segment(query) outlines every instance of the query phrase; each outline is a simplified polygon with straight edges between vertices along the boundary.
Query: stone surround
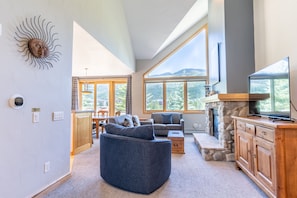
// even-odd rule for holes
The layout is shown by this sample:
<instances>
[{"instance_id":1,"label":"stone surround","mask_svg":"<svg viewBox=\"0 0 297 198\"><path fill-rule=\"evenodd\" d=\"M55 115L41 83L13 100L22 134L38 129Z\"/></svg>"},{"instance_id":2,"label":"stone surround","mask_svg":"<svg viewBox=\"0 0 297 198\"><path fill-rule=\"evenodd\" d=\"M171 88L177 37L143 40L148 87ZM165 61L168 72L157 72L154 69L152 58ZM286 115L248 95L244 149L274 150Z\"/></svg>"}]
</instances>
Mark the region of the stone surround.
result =
<instances>
[{"instance_id":1,"label":"stone surround","mask_svg":"<svg viewBox=\"0 0 297 198\"><path fill-rule=\"evenodd\" d=\"M234 161L234 126L232 116L246 116L248 112L248 94L218 94L205 98L205 106L206 124L205 133L194 134L194 140L198 148L202 155L203 159L207 160L224 161ZM213 136L213 109L217 109L218 111L219 122L218 127L218 139Z\"/></svg>"}]
</instances>

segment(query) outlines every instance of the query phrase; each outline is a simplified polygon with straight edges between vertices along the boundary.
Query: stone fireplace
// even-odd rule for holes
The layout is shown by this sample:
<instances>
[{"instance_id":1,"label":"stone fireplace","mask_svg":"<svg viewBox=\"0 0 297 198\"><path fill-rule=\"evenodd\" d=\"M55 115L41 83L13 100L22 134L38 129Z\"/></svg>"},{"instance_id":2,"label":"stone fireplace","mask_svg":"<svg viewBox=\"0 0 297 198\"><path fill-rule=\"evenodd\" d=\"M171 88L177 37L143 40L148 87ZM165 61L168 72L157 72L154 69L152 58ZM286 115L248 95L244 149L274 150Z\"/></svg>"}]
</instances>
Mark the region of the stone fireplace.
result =
<instances>
[{"instance_id":1,"label":"stone fireplace","mask_svg":"<svg viewBox=\"0 0 297 198\"><path fill-rule=\"evenodd\" d=\"M205 160L226 161L234 161L234 128L232 116L246 116L248 111L248 94L239 94L235 93L233 94L216 94L205 98L206 107L205 110L206 122L206 126L205 133L200 133L194 134L194 139L196 144L201 152L202 156Z\"/></svg>"}]
</instances>

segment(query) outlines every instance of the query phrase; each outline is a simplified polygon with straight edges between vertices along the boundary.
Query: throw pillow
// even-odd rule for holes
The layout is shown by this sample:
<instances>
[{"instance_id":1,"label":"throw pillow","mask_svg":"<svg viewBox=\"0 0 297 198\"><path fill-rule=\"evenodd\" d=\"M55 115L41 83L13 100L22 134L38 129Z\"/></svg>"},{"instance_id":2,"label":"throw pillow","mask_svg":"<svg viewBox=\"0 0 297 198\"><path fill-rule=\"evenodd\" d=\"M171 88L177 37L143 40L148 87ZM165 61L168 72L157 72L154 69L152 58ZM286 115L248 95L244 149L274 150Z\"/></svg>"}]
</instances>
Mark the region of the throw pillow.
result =
<instances>
[{"instance_id":1,"label":"throw pillow","mask_svg":"<svg viewBox=\"0 0 297 198\"><path fill-rule=\"evenodd\" d=\"M124 126L112 123L108 123L105 127L106 133L125 136L131 137L148 140L153 140L154 138L154 131L152 126L150 125L145 125L134 127L124 127Z\"/></svg>"},{"instance_id":2,"label":"throw pillow","mask_svg":"<svg viewBox=\"0 0 297 198\"><path fill-rule=\"evenodd\" d=\"M136 126L140 126L141 125L140 122L139 117L137 115L133 115L132 117L133 125Z\"/></svg>"},{"instance_id":3,"label":"throw pillow","mask_svg":"<svg viewBox=\"0 0 297 198\"><path fill-rule=\"evenodd\" d=\"M132 116L128 115L126 115L126 116L123 123L122 124L123 126L128 127L134 127L134 124L132 120Z\"/></svg>"},{"instance_id":4,"label":"throw pillow","mask_svg":"<svg viewBox=\"0 0 297 198\"><path fill-rule=\"evenodd\" d=\"M162 114L162 123L165 124L172 124L172 114Z\"/></svg>"}]
</instances>

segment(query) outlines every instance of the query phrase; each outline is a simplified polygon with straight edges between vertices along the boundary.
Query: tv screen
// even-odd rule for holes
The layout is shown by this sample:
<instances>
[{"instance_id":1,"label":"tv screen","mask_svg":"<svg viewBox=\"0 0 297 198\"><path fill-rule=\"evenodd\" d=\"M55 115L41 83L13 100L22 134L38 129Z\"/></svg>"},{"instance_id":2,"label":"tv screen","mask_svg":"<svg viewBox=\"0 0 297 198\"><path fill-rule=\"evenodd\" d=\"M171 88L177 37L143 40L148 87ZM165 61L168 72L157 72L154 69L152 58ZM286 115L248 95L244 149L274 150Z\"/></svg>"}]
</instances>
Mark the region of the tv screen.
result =
<instances>
[{"instance_id":1,"label":"tv screen","mask_svg":"<svg viewBox=\"0 0 297 198\"><path fill-rule=\"evenodd\" d=\"M248 77L249 83L249 115L264 116L274 119L290 120L290 96L289 63L289 56L283 59L256 72L252 74Z\"/></svg>"}]
</instances>

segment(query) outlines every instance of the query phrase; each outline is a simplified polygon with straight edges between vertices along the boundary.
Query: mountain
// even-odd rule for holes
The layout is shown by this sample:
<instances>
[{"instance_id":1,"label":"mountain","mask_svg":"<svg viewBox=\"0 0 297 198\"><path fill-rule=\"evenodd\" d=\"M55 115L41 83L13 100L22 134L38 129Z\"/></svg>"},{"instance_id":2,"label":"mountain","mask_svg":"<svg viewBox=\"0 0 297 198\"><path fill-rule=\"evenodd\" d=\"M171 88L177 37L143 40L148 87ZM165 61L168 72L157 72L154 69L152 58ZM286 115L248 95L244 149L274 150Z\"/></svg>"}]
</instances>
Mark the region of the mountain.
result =
<instances>
[{"instance_id":1,"label":"mountain","mask_svg":"<svg viewBox=\"0 0 297 198\"><path fill-rule=\"evenodd\" d=\"M161 73L163 74L153 75L149 75L149 77L172 77L189 76L204 76L206 75L206 71L202 69L186 68L173 73L169 72Z\"/></svg>"}]
</instances>

